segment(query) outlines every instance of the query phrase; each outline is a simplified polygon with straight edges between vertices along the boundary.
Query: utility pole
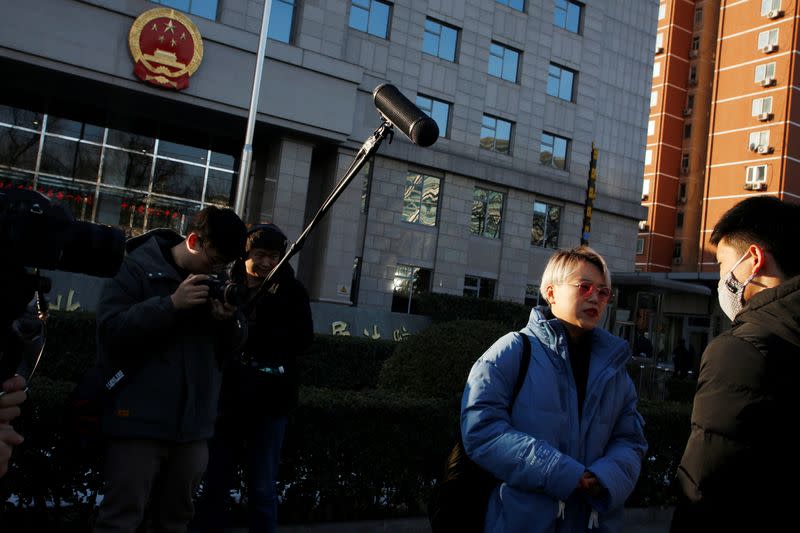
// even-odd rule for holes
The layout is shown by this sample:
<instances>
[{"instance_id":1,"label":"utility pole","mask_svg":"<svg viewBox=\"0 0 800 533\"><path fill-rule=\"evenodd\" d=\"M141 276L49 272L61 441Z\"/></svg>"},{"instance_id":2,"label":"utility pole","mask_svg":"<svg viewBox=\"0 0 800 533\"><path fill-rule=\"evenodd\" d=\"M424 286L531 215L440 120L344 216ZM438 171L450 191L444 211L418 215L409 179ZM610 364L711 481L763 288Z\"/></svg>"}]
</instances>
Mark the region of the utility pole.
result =
<instances>
[{"instance_id":1,"label":"utility pole","mask_svg":"<svg viewBox=\"0 0 800 533\"><path fill-rule=\"evenodd\" d=\"M252 160L252 145L262 75L271 7L271 0L264 0L264 8L262 16L262 22L251 96L246 133L240 164L237 186L237 192L234 207L234 211L244 220L245 198L248 188L250 171Z\"/></svg>"}]
</instances>

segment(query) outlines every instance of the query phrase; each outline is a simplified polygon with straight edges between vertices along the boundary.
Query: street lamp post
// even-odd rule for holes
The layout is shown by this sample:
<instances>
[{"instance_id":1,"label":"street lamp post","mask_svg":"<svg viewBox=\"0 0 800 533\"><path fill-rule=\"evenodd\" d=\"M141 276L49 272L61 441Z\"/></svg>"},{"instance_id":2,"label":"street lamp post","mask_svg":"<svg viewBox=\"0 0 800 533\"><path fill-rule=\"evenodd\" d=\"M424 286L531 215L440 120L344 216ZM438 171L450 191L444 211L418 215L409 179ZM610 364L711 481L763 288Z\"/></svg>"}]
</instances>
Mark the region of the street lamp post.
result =
<instances>
[{"instance_id":1,"label":"street lamp post","mask_svg":"<svg viewBox=\"0 0 800 533\"><path fill-rule=\"evenodd\" d=\"M244 219L245 199L248 188L249 177L252 160L252 145L264 61L271 7L271 0L264 0L264 5L257 57L251 94L246 134L240 164L237 186L237 192L233 210Z\"/></svg>"}]
</instances>

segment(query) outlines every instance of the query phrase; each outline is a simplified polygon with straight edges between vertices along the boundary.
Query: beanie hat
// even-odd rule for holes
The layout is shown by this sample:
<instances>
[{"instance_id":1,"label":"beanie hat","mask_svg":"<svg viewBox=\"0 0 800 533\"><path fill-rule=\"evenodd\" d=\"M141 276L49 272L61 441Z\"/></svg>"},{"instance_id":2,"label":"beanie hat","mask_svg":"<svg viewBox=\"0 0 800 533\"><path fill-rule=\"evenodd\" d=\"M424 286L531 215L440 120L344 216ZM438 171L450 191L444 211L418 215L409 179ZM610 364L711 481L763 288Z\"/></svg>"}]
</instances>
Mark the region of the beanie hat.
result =
<instances>
[{"instance_id":1,"label":"beanie hat","mask_svg":"<svg viewBox=\"0 0 800 533\"><path fill-rule=\"evenodd\" d=\"M274 224L269 223L267 224L258 224L254 226L248 231L245 249L246 252L250 252L253 248L257 248L271 250L277 250L284 254L288 243L287 236Z\"/></svg>"}]
</instances>

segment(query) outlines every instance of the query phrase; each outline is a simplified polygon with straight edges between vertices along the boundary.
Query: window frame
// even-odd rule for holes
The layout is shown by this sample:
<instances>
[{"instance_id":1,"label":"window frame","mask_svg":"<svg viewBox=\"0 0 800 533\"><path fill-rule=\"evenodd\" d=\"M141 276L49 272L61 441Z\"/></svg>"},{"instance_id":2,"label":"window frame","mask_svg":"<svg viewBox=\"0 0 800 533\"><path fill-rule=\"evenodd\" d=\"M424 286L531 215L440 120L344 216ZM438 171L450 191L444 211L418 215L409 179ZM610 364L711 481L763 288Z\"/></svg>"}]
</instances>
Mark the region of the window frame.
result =
<instances>
[{"instance_id":1,"label":"window frame","mask_svg":"<svg viewBox=\"0 0 800 533\"><path fill-rule=\"evenodd\" d=\"M577 71L556 63L551 62L548 67L548 80L546 86L546 93L550 96L557 98L564 101L571 102L575 102L575 97L578 73ZM569 82L569 98L563 98L562 93L563 85L566 83L564 73L568 74L571 78ZM553 80L558 85L554 95L551 91L551 83Z\"/></svg>"},{"instance_id":2,"label":"window frame","mask_svg":"<svg viewBox=\"0 0 800 533\"><path fill-rule=\"evenodd\" d=\"M745 183L750 184L766 184L767 178L768 169L766 164L762 164L758 165L746 166L746 176Z\"/></svg>"},{"instance_id":3,"label":"window frame","mask_svg":"<svg viewBox=\"0 0 800 533\"><path fill-rule=\"evenodd\" d=\"M777 10L781 10L781 4L780 0L762 0L761 9L761 17L767 16L770 11Z\"/></svg>"},{"instance_id":4,"label":"window frame","mask_svg":"<svg viewBox=\"0 0 800 533\"><path fill-rule=\"evenodd\" d=\"M764 80L768 78L775 79L776 62L772 61L772 62L763 63L755 66L754 71L754 83L760 83Z\"/></svg>"},{"instance_id":5,"label":"window frame","mask_svg":"<svg viewBox=\"0 0 800 533\"><path fill-rule=\"evenodd\" d=\"M772 113L772 96L753 98L751 110L752 112L752 116L756 117L763 113ZM756 112L755 110L758 105L759 111ZM768 109L764 109L766 103L767 105Z\"/></svg>"},{"instance_id":6,"label":"window frame","mask_svg":"<svg viewBox=\"0 0 800 533\"><path fill-rule=\"evenodd\" d=\"M539 200L535 200L532 207L531 230L531 238L530 245L539 248L556 250L559 246L559 241L561 233L561 223L564 211L564 206ZM554 243L549 243L549 234L551 230L550 219L551 209L558 209L558 220ZM533 229L535 226L537 216L543 216L544 223L542 230L542 236L539 243L534 241ZM543 206L543 210L536 211L539 206Z\"/></svg>"},{"instance_id":7,"label":"window frame","mask_svg":"<svg viewBox=\"0 0 800 533\"><path fill-rule=\"evenodd\" d=\"M760 32L759 32L757 40L757 48L760 50L768 46L773 45L777 46L779 42L779 28L773 28ZM774 34L774 43L772 37ZM762 44L762 40L765 42Z\"/></svg>"},{"instance_id":8,"label":"window frame","mask_svg":"<svg viewBox=\"0 0 800 533\"><path fill-rule=\"evenodd\" d=\"M554 168L558 170L567 171L569 170L569 160L571 139L547 131L543 131L540 137L539 158L540 164ZM560 167L552 163L556 160L556 155L555 150L557 141L565 141L563 162L564 160L564 166ZM551 141L550 162L544 162L542 158L543 151L542 147L546 145L546 141L545 137L549 137L553 140Z\"/></svg>"},{"instance_id":9,"label":"window frame","mask_svg":"<svg viewBox=\"0 0 800 533\"><path fill-rule=\"evenodd\" d=\"M404 186L403 201L403 207L401 213L401 222L427 227L436 227L438 224L441 199L441 189L442 179L441 177L419 172L408 171L406 175L406 181ZM431 224L426 223L422 215L423 206L428 205L435 205L430 202L426 202L424 198L424 194L428 185L428 181L436 180L436 190L435 213L433 223ZM414 202L406 198L409 191L409 180L415 176L422 178L418 187L413 187L416 192L418 188L419 199L416 211L418 215L415 220L406 217L406 204Z\"/></svg>"},{"instance_id":10,"label":"window frame","mask_svg":"<svg viewBox=\"0 0 800 533\"><path fill-rule=\"evenodd\" d=\"M431 17L426 17L425 23L423 27L423 41L422 50L423 54L441 59L453 63L458 63L458 57L460 41L460 29L452 25ZM442 55L442 34L443 30L449 30L454 32L455 36L451 59ZM437 42L437 50L435 54L425 50L426 39L428 35L433 35ZM428 22L438 26L439 30L438 34L434 34L428 27Z\"/></svg>"},{"instance_id":11,"label":"window frame","mask_svg":"<svg viewBox=\"0 0 800 533\"><path fill-rule=\"evenodd\" d=\"M415 314L413 308L414 295L426 294L431 292L433 273L431 269L423 267L401 263L395 264L395 271L393 281L392 300L391 311L409 314ZM404 293L398 290L397 280L400 279L406 281L408 290L406 307L404 311L399 310L400 305L396 305L404 302L401 299ZM415 290L415 282L420 272L424 272L427 277L427 286L421 290ZM397 273L402 266L411 270L407 277Z\"/></svg>"},{"instance_id":12,"label":"window frame","mask_svg":"<svg viewBox=\"0 0 800 533\"><path fill-rule=\"evenodd\" d=\"M520 71L522 55L522 51L516 49L512 47L503 44L497 41L491 41L489 49L489 59L487 69L487 73L491 76L498 79L502 79L511 83L518 84L520 77ZM514 79L510 79L505 76L507 56L509 52L516 55L514 70ZM495 58L495 62L500 60L500 75L492 73L493 62L491 58ZM502 55L498 55L492 48L497 47L503 51Z\"/></svg>"},{"instance_id":13,"label":"window frame","mask_svg":"<svg viewBox=\"0 0 800 533\"><path fill-rule=\"evenodd\" d=\"M393 4L383 0L350 0L350 10L348 16L348 27L353 29L388 41L390 38L393 14ZM372 17L374 13L373 8L374 4L379 4L387 8L386 24L384 30L384 35L380 35L371 31L370 30ZM353 13L354 7L362 11L366 11L367 17L366 28L364 29L353 25ZM368 4L368 7L364 8L364 3ZM360 5L355 4L358 2Z\"/></svg>"},{"instance_id":14,"label":"window frame","mask_svg":"<svg viewBox=\"0 0 800 533\"><path fill-rule=\"evenodd\" d=\"M495 300L496 286L497 279L488 278L466 274L464 278L464 284L462 292L462 295L466 297L471 297ZM482 291L482 286L487 282L491 282L491 296L485 296L481 295ZM476 281L475 285L470 284L468 289L467 282L468 279ZM474 294L467 294L467 290L476 292Z\"/></svg>"},{"instance_id":15,"label":"window frame","mask_svg":"<svg viewBox=\"0 0 800 533\"><path fill-rule=\"evenodd\" d=\"M439 128L439 138L449 138L449 134L450 128L452 103L432 97L418 92L415 104L431 118L433 118ZM446 120L443 128L438 119L437 121L435 110L436 104L444 105L446 109ZM431 102L429 113L426 104L420 102L420 99L425 99Z\"/></svg>"},{"instance_id":16,"label":"window frame","mask_svg":"<svg viewBox=\"0 0 800 533\"><path fill-rule=\"evenodd\" d=\"M491 239L499 239L502 237L503 219L506 197L505 193L495 190L483 187L475 186L473 190L472 208L470 211L470 219L469 228L470 234ZM490 195L500 195L500 201L499 219L496 225L496 234L487 234L488 230ZM475 207L476 202L482 202L482 218L477 223L478 232L473 230ZM485 193L486 201L475 199L479 192Z\"/></svg>"},{"instance_id":17,"label":"window frame","mask_svg":"<svg viewBox=\"0 0 800 533\"><path fill-rule=\"evenodd\" d=\"M481 125L480 142L481 148L492 152L512 156L512 142L514 131L514 123L493 115L485 114L484 113ZM498 141L497 133L498 129L498 123L507 124L509 133L508 144L508 149L504 151L497 149ZM483 139L489 137L483 137L484 130L489 130L490 128L493 132L495 134L491 137L493 146L489 147L484 144ZM484 123L488 119L494 121L494 126L491 128Z\"/></svg>"},{"instance_id":18,"label":"window frame","mask_svg":"<svg viewBox=\"0 0 800 533\"><path fill-rule=\"evenodd\" d=\"M552 24L557 27L574 34L578 35L582 35L585 6L583 3L572 0L554 0L553 5L553 17ZM577 20L577 24L573 30L572 27L569 23L570 7L576 8L578 12ZM563 25L559 23L559 13L563 11ZM565 4L562 8L560 4Z\"/></svg>"}]
</instances>

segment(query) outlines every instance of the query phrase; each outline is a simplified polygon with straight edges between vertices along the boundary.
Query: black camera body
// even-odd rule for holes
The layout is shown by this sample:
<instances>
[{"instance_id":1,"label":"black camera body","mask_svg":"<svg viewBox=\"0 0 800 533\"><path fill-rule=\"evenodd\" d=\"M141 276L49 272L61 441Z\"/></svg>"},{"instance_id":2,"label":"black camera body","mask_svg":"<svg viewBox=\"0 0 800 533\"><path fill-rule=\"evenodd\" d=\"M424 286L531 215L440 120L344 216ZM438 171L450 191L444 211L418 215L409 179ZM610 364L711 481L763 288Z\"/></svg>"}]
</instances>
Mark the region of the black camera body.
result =
<instances>
[{"instance_id":1,"label":"black camera body","mask_svg":"<svg viewBox=\"0 0 800 533\"><path fill-rule=\"evenodd\" d=\"M198 284L206 285L209 289L209 297L238 308L247 301L248 294L248 290L246 286L234 282L226 279L222 279L215 275L211 275L208 279L198 282Z\"/></svg>"},{"instance_id":2,"label":"black camera body","mask_svg":"<svg viewBox=\"0 0 800 533\"><path fill-rule=\"evenodd\" d=\"M76 220L62 205L52 203L46 196L31 189L0 189L0 292L3 296L0 306L0 382L14 374L21 358L12 324L24 311L36 292L43 293L50 291L49 279L27 270L31 268L66 271L104 277L112 277L116 274L123 260L125 248L125 234L118 228Z\"/></svg>"}]
</instances>

